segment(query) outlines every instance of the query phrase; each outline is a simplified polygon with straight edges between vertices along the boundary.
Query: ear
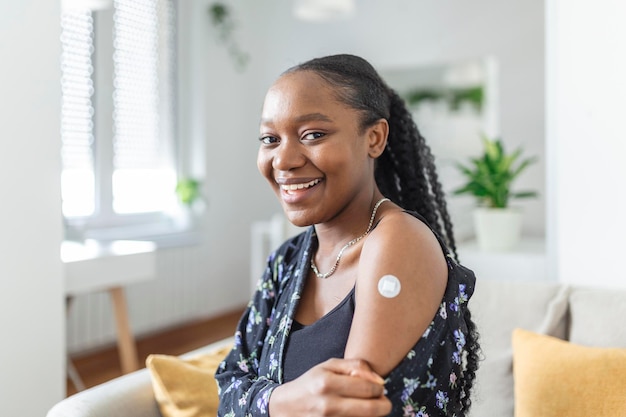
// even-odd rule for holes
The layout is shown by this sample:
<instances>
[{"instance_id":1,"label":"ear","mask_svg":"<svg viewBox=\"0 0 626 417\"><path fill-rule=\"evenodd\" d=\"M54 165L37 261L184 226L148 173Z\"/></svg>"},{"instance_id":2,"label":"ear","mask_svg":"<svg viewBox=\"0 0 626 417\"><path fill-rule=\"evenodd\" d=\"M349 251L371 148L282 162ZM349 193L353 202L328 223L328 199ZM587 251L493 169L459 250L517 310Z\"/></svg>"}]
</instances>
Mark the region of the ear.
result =
<instances>
[{"instance_id":1,"label":"ear","mask_svg":"<svg viewBox=\"0 0 626 417\"><path fill-rule=\"evenodd\" d=\"M386 119L380 119L367 129L368 146L368 155L372 158L378 158L383 152L386 146L388 137L389 127L388 123Z\"/></svg>"}]
</instances>

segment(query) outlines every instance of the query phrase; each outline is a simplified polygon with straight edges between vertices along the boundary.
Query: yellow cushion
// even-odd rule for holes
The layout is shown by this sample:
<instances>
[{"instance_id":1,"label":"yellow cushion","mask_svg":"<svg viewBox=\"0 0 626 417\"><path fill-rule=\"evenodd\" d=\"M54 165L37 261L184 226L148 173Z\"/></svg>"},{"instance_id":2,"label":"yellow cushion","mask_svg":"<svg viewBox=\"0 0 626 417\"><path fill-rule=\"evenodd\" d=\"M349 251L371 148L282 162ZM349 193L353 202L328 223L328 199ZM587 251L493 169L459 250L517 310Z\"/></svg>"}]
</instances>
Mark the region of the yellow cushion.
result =
<instances>
[{"instance_id":1,"label":"yellow cushion","mask_svg":"<svg viewBox=\"0 0 626 417\"><path fill-rule=\"evenodd\" d=\"M152 377L152 384L156 400L163 417L203 417L216 416L219 402L216 382L214 376L216 369L233 346L225 346L204 354L199 355L189 359L185 359L175 356L156 354L149 355L145 361Z\"/></svg>"},{"instance_id":2,"label":"yellow cushion","mask_svg":"<svg viewBox=\"0 0 626 417\"><path fill-rule=\"evenodd\" d=\"M515 407L515 417L580 417L607 417L626 416L626 349L590 347L573 344L551 336L537 334L523 329L515 329L512 336Z\"/></svg>"}]
</instances>

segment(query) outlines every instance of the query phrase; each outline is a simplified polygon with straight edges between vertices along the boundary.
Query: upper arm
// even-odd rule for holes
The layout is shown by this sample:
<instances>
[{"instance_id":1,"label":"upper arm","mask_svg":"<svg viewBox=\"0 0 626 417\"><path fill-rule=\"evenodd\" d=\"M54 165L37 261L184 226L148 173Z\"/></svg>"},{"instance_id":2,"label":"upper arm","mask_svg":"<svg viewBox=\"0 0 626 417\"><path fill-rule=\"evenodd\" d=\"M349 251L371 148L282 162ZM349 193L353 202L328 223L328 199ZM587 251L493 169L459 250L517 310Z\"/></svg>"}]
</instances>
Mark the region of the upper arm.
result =
<instances>
[{"instance_id":1,"label":"upper arm","mask_svg":"<svg viewBox=\"0 0 626 417\"><path fill-rule=\"evenodd\" d=\"M431 230L421 221L405 213L397 212L384 217L367 239L363 247L359 263L356 287L356 302L354 316L345 353L345 358L357 358L366 360L378 374L387 375L406 355L422 335L434 317L443 297L447 281L447 267L443 251ZM401 284L401 289L398 295L392 298L385 298L378 292L378 281L385 275L393 275L398 278Z\"/></svg>"}]
</instances>

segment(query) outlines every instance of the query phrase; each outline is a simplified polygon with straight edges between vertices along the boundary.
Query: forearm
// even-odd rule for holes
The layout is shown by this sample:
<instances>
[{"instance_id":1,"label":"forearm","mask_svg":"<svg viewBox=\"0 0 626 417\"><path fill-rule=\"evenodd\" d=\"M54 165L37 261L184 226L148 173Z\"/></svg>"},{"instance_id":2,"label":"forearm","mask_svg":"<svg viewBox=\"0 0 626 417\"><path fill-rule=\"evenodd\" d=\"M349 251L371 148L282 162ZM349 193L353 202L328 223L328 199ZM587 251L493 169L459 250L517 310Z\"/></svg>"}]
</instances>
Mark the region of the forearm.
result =
<instances>
[{"instance_id":1,"label":"forearm","mask_svg":"<svg viewBox=\"0 0 626 417\"><path fill-rule=\"evenodd\" d=\"M269 400L274 390L279 384L266 378L258 378L253 375L228 372L224 372L219 376L218 383L221 389L218 416L235 416L268 415L269 411Z\"/></svg>"}]
</instances>

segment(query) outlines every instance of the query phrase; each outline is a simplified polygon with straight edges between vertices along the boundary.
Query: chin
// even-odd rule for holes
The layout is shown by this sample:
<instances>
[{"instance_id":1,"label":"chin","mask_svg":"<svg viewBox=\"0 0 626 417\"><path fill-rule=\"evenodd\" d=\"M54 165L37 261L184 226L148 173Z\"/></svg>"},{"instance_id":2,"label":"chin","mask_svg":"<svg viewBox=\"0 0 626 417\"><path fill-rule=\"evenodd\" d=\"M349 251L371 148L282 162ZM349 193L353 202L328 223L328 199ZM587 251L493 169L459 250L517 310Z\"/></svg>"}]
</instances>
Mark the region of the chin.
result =
<instances>
[{"instance_id":1,"label":"chin","mask_svg":"<svg viewBox=\"0 0 626 417\"><path fill-rule=\"evenodd\" d=\"M284 213L288 222L297 227L307 227L313 224L313 222L300 212L287 211Z\"/></svg>"}]
</instances>

